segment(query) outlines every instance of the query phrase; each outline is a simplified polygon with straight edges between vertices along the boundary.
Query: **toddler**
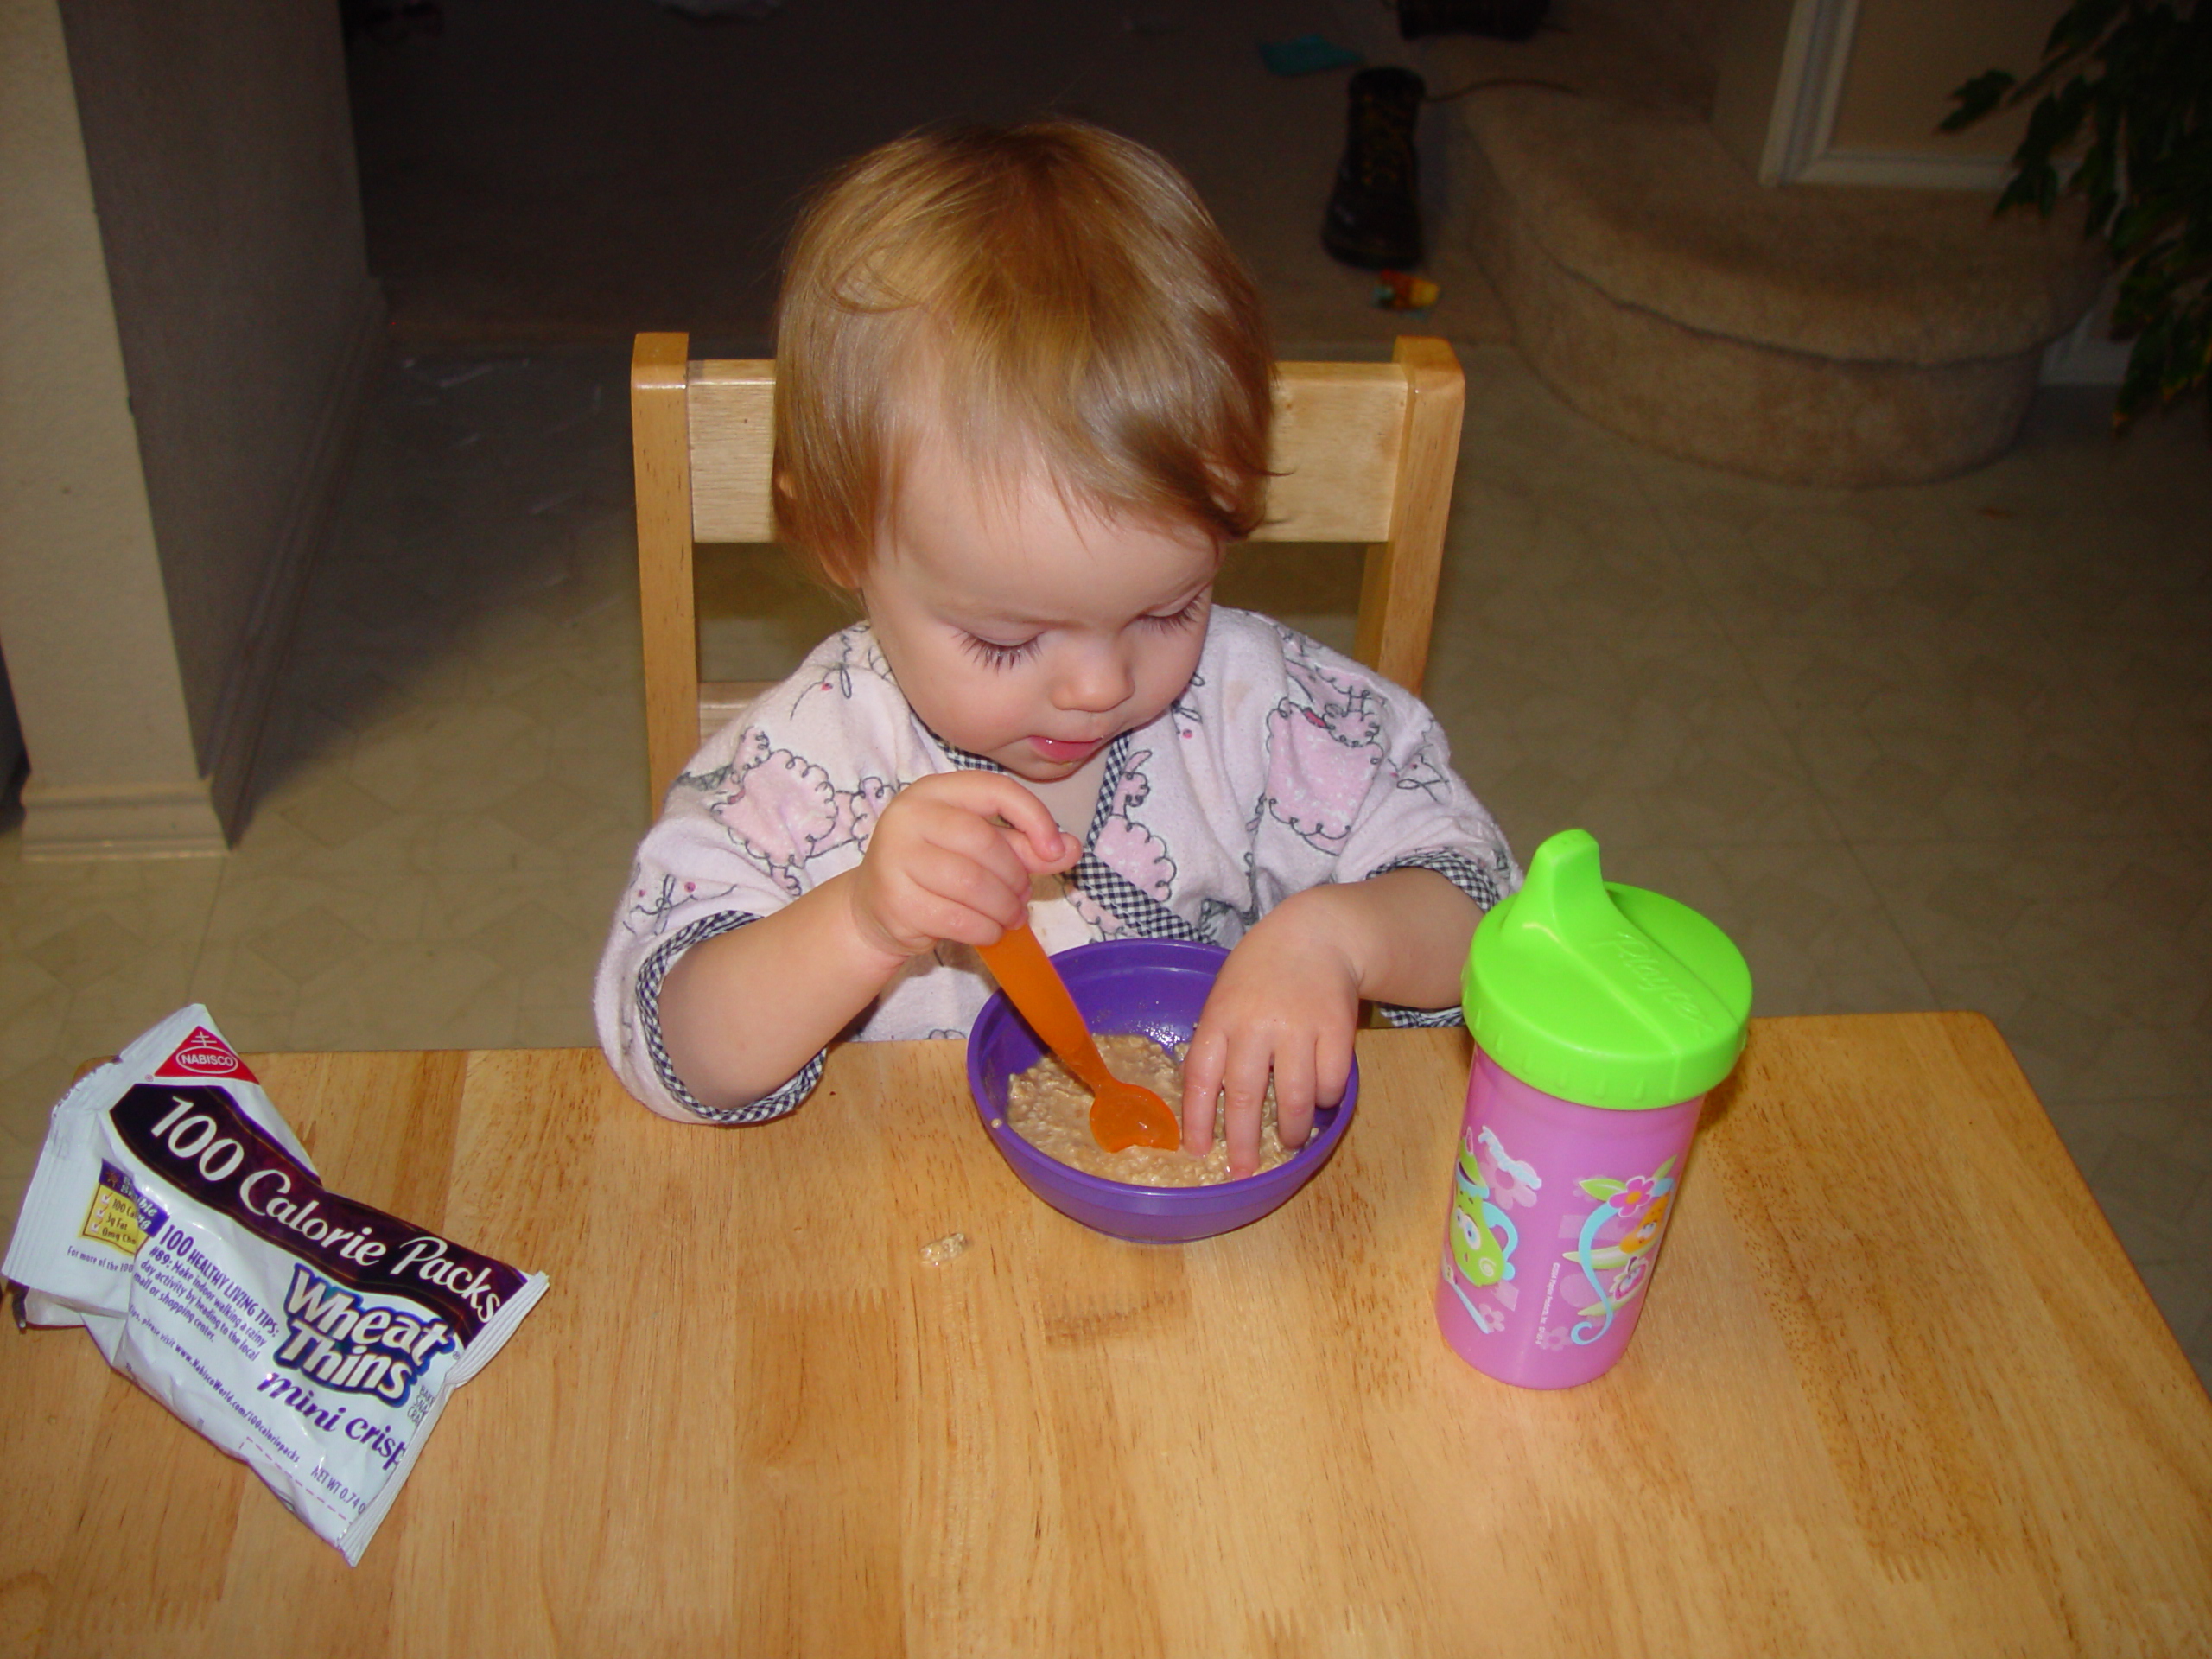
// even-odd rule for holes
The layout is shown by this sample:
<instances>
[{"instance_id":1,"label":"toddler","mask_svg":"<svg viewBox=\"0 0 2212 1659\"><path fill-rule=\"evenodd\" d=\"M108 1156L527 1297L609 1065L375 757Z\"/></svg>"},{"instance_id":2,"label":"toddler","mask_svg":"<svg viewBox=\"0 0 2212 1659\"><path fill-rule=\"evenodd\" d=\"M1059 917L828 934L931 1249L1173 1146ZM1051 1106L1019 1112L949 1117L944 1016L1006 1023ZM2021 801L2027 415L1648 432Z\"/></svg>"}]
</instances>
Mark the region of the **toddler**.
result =
<instances>
[{"instance_id":1,"label":"toddler","mask_svg":"<svg viewBox=\"0 0 2212 1659\"><path fill-rule=\"evenodd\" d=\"M1272 1074L1283 1142L1302 1145L1315 1109L1341 1097L1363 998L1409 1023L1452 1023L1472 927L1518 877L1500 831L1454 773L1433 716L1407 692L1306 637L1211 601L1223 550L1261 522L1267 485L1273 356L1254 285L1184 179L1148 149L1090 126L1047 124L908 137L861 158L820 192L794 232L779 312L774 491L781 536L866 612L708 743L673 786L640 851L599 970L594 1005L601 1040L624 1083L652 1109L687 1122L753 1122L791 1110L816 1083L830 1039L963 1036L993 987L974 950L1027 918L1049 951L1115 936L1205 940L1233 947L1190 1045L1184 1114L1188 1149L1211 1149L1218 1101L1234 1174L1256 1167L1261 1101Z\"/></svg>"}]
</instances>

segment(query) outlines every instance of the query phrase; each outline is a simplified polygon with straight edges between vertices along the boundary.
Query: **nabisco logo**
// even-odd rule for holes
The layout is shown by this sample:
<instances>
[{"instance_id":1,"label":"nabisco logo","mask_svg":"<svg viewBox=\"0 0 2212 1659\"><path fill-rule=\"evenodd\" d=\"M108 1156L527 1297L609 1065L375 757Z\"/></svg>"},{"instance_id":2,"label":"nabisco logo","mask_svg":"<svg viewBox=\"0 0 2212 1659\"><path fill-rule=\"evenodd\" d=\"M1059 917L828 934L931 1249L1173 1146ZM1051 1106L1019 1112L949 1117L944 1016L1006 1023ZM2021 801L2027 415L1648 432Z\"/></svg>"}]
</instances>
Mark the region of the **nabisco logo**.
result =
<instances>
[{"instance_id":1,"label":"nabisco logo","mask_svg":"<svg viewBox=\"0 0 2212 1659\"><path fill-rule=\"evenodd\" d=\"M232 1077L250 1082L258 1080L220 1038L203 1027L196 1027L172 1054L152 1075L156 1077Z\"/></svg>"}]
</instances>

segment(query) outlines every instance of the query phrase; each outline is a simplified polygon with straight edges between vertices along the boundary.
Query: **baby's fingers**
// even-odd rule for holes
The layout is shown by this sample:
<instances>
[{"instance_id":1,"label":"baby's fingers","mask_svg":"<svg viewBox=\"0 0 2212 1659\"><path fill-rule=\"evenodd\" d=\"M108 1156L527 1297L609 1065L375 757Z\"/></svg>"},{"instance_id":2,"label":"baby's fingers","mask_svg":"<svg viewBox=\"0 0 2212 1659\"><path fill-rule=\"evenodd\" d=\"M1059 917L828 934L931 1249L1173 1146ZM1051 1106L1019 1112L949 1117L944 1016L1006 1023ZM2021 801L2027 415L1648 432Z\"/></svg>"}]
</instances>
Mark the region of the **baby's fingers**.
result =
<instances>
[{"instance_id":1,"label":"baby's fingers","mask_svg":"<svg viewBox=\"0 0 2212 1659\"><path fill-rule=\"evenodd\" d=\"M1231 1045L1222 1077L1222 1111L1226 1121L1224 1136L1227 1144L1229 1174L1234 1179L1257 1171L1262 1130L1262 1111L1273 1056L1263 1044Z\"/></svg>"},{"instance_id":2,"label":"baby's fingers","mask_svg":"<svg viewBox=\"0 0 2212 1659\"><path fill-rule=\"evenodd\" d=\"M1185 1057L1184 1089L1181 1109L1183 1149L1196 1157L1204 1157L1211 1150L1224 1066L1228 1047L1222 1033L1202 1024L1192 1039Z\"/></svg>"},{"instance_id":3,"label":"baby's fingers","mask_svg":"<svg viewBox=\"0 0 2212 1659\"><path fill-rule=\"evenodd\" d=\"M1185 1150L1202 1158L1212 1149L1217 1114L1223 1119L1230 1178L1249 1175L1257 1170L1262 1131L1262 1108L1274 1057L1264 1036L1248 1030L1232 1033L1230 1022L1203 1016L1185 1056L1183 1116ZM1306 1087L1311 1098L1310 1071Z\"/></svg>"},{"instance_id":4,"label":"baby's fingers","mask_svg":"<svg viewBox=\"0 0 2212 1659\"><path fill-rule=\"evenodd\" d=\"M1008 857L1012 869L995 868L995 860L933 845L918 849L909 862L908 874L918 893L934 902L934 913L940 918L936 935L974 944L989 944L1006 930L1027 919L1028 876ZM993 851L1005 857L1003 844Z\"/></svg>"},{"instance_id":5,"label":"baby's fingers","mask_svg":"<svg viewBox=\"0 0 2212 1659\"><path fill-rule=\"evenodd\" d=\"M1279 1137L1284 1147L1294 1150L1302 1146L1309 1132L1317 1102L1314 1058L1311 1046L1301 1043L1279 1049L1274 1058L1274 1080L1276 1099Z\"/></svg>"},{"instance_id":6,"label":"baby's fingers","mask_svg":"<svg viewBox=\"0 0 2212 1659\"><path fill-rule=\"evenodd\" d=\"M1279 1135L1284 1147L1294 1151L1306 1143L1316 1110L1340 1103L1348 1084L1352 1056L1351 1033L1331 1028L1319 1032L1310 1049L1301 1043L1293 1053L1277 1052L1274 1069Z\"/></svg>"},{"instance_id":7,"label":"baby's fingers","mask_svg":"<svg viewBox=\"0 0 2212 1659\"><path fill-rule=\"evenodd\" d=\"M963 780L972 780L976 793L988 802L995 816L1007 826L1009 845L1026 867L1043 874L1071 867L1083 849L1080 842L1060 828L1040 798L1011 777L979 772L963 774Z\"/></svg>"}]
</instances>

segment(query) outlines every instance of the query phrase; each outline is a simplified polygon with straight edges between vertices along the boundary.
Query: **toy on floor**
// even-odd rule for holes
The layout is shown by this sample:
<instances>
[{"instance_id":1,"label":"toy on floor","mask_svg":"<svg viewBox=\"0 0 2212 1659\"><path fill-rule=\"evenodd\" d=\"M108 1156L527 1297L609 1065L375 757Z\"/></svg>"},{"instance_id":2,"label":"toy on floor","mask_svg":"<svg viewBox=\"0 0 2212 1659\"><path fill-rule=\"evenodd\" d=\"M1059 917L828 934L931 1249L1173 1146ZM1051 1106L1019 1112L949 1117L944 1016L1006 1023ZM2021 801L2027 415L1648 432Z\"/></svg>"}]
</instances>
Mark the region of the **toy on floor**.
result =
<instances>
[{"instance_id":1,"label":"toy on floor","mask_svg":"<svg viewBox=\"0 0 2212 1659\"><path fill-rule=\"evenodd\" d=\"M1424 311L1434 304L1441 294L1438 285L1432 281L1396 270L1387 270L1378 272L1372 296L1376 308L1397 312Z\"/></svg>"}]
</instances>

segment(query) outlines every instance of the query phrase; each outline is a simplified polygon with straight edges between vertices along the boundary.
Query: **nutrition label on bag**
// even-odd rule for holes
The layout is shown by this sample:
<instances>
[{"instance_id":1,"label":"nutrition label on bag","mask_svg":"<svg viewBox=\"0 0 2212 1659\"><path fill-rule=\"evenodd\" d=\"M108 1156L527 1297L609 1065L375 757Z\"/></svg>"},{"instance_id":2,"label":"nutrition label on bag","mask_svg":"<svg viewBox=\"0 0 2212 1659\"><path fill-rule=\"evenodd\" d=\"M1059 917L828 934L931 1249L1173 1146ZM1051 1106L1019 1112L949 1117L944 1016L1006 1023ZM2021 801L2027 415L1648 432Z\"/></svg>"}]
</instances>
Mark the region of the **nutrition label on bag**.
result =
<instances>
[{"instance_id":1,"label":"nutrition label on bag","mask_svg":"<svg viewBox=\"0 0 2212 1659\"><path fill-rule=\"evenodd\" d=\"M79 1236L135 1255L146 1242L147 1229L158 1229L165 1217L158 1205L138 1190L127 1173L111 1162L102 1160L99 1179ZM91 1260L107 1268L117 1266L108 1258L79 1251L73 1245L70 1252L79 1260Z\"/></svg>"}]
</instances>

